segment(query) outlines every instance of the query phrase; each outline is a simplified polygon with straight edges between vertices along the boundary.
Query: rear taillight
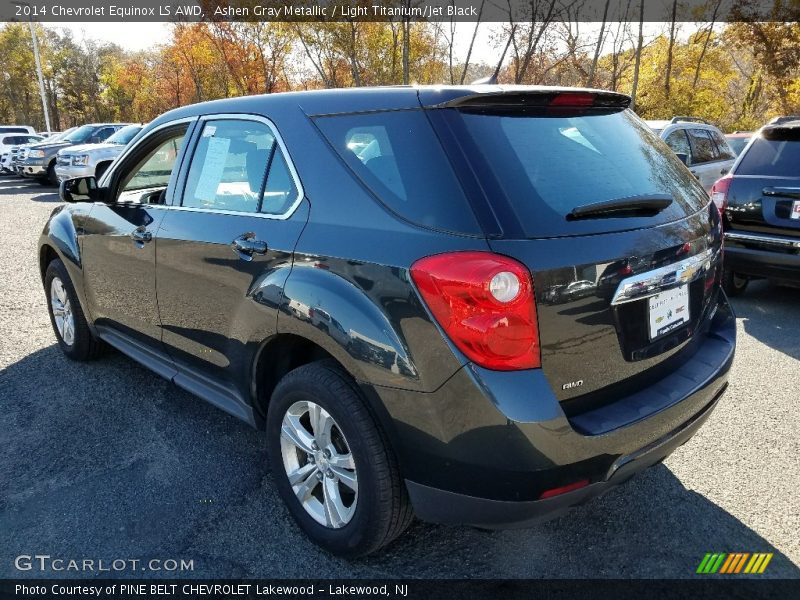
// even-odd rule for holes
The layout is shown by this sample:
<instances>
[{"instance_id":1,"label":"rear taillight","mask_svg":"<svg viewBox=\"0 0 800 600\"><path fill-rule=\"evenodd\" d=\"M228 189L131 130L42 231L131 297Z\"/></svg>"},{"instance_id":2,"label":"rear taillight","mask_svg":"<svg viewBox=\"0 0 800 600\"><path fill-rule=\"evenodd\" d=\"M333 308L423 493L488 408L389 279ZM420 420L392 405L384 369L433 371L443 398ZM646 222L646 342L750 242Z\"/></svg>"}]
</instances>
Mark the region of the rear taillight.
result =
<instances>
[{"instance_id":1,"label":"rear taillight","mask_svg":"<svg viewBox=\"0 0 800 600\"><path fill-rule=\"evenodd\" d=\"M732 181L732 175L728 174L715 182L711 189L711 199L720 211L720 214L723 214L728 202L727 197L729 188Z\"/></svg>"},{"instance_id":2,"label":"rear taillight","mask_svg":"<svg viewBox=\"0 0 800 600\"><path fill-rule=\"evenodd\" d=\"M452 342L472 361L486 368L496 370L516 370L540 367L540 346L532 277L525 266L511 258L487 252L455 252L426 257L415 262L411 268L411 275L425 302L435 318Z\"/></svg>"}]
</instances>

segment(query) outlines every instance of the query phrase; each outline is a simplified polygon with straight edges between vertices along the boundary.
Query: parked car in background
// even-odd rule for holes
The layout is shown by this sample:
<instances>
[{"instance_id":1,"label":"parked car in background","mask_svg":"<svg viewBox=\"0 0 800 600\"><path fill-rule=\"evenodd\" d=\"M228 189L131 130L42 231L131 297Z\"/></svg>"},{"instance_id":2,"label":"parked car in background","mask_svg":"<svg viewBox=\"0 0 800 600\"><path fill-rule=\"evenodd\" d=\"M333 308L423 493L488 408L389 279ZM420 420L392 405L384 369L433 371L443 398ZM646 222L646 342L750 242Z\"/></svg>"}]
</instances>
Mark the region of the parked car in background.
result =
<instances>
[{"instance_id":1,"label":"parked car in background","mask_svg":"<svg viewBox=\"0 0 800 600\"><path fill-rule=\"evenodd\" d=\"M767 278L781 284L800 285L800 119L763 127L739 157L730 173L716 182L712 189L712 199L722 212L725 244L725 287L730 296L744 292L750 278Z\"/></svg>"},{"instance_id":2,"label":"parked car in background","mask_svg":"<svg viewBox=\"0 0 800 600\"><path fill-rule=\"evenodd\" d=\"M591 499L661 460L693 436L723 396L735 346L735 319L720 285L722 232L718 211L694 177L629 108L630 97L617 93L564 88L482 85L346 89L233 98L179 108L152 121L101 176L66 180L59 191L66 204L54 211L39 240L40 269L55 336L66 357L90 360L107 342L161 375L266 432L266 447L276 489L303 530L317 543L338 555L363 555L388 544L408 526L414 513L428 521L498 527L529 524ZM585 296L609 263L626 260L634 266L607 301ZM575 285L571 300L555 305L537 302L536 290L552 284Z\"/></svg>"},{"instance_id":3,"label":"parked car in background","mask_svg":"<svg viewBox=\"0 0 800 600\"><path fill-rule=\"evenodd\" d=\"M74 131L78 127L72 127L62 132L54 133L49 137L41 142L37 142L33 144L25 144L18 146L12 147L9 158L10 162L10 170L15 174L22 177L23 164L27 157L27 154L31 146L44 142L52 143L65 137Z\"/></svg>"},{"instance_id":4,"label":"parked car in background","mask_svg":"<svg viewBox=\"0 0 800 600\"><path fill-rule=\"evenodd\" d=\"M55 170L58 181L91 175L99 179L115 158L120 155L124 148L142 129L143 125L128 125L118 130L103 143L99 143L69 146L58 151Z\"/></svg>"},{"instance_id":5,"label":"parked car in background","mask_svg":"<svg viewBox=\"0 0 800 600\"><path fill-rule=\"evenodd\" d=\"M38 134L44 138L50 138L57 135L62 132L56 131L52 131L48 132L37 132L37 136Z\"/></svg>"},{"instance_id":6,"label":"parked car in background","mask_svg":"<svg viewBox=\"0 0 800 600\"><path fill-rule=\"evenodd\" d=\"M730 147L721 131L716 127L699 119L691 117L675 117L668 121L647 121L648 126L676 153L700 182L708 193L715 181L730 170L735 160L736 155Z\"/></svg>"},{"instance_id":7,"label":"parked car in background","mask_svg":"<svg viewBox=\"0 0 800 600\"><path fill-rule=\"evenodd\" d=\"M753 135L753 132L744 132L736 131L730 134L726 134L725 138L729 146L734 152L738 156L742 151Z\"/></svg>"},{"instance_id":8,"label":"parked car in background","mask_svg":"<svg viewBox=\"0 0 800 600\"><path fill-rule=\"evenodd\" d=\"M96 123L81 126L69 134L57 140L47 140L30 147L22 166L21 174L26 177L36 178L42 183L56 185L58 181L55 171L57 152L63 148L79 144L90 144L103 142L114 133L127 124L117 123Z\"/></svg>"},{"instance_id":9,"label":"parked car in background","mask_svg":"<svg viewBox=\"0 0 800 600\"><path fill-rule=\"evenodd\" d=\"M0 125L0 135L10 133L36 134L34 128L30 126L18 125Z\"/></svg>"},{"instance_id":10,"label":"parked car in background","mask_svg":"<svg viewBox=\"0 0 800 600\"><path fill-rule=\"evenodd\" d=\"M30 134L21 134L19 133L7 134L0 133L0 173L12 173L11 164L12 160L11 155L12 148L17 147L24 144L35 143L44 139L42 136Z\"/></svg>"}]
</instances>

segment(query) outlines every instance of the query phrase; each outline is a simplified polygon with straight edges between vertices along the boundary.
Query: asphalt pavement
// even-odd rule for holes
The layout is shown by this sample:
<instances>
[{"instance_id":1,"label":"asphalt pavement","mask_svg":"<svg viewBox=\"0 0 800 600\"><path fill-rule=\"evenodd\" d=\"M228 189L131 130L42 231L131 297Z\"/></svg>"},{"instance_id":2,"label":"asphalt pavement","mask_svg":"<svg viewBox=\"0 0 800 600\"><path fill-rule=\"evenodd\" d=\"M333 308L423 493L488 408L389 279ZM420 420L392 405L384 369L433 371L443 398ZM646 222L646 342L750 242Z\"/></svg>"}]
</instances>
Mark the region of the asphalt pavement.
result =
<instances>
[{"instance_id":1,"label":"asphalt pavement","mask_svg":"<svg viewBox=\"0 0 800 600\"><path fill-rule=\"evenodd\" d=\"M740 337L729 390L700 433L665 461L603 497L532 529L490 532L466 527L445 527L416 522L408 532L381 554L354 561L335 559L309 542L294 524L277 495L262 434L169 383L116 352L91 364L72 363L61 355L50 327L36 261L36 242L48 215L59 203L55 189L14 178L0 177L0 578L73 576L325 578L329 577L500 578L645 577L690 578L706 552L770 552L775 554L763 576L799 578L800 558L800 291L754 281L743 298L734 300ZM95 571L66 570L71 561L93 560ZM114 560L127 562L121 572L96 573L100 560L108 569ZM173 561L191 561L192 571L172 571ZM48 555L52 558L29 561L24 556Z\"/></svg>"}]
</instances>

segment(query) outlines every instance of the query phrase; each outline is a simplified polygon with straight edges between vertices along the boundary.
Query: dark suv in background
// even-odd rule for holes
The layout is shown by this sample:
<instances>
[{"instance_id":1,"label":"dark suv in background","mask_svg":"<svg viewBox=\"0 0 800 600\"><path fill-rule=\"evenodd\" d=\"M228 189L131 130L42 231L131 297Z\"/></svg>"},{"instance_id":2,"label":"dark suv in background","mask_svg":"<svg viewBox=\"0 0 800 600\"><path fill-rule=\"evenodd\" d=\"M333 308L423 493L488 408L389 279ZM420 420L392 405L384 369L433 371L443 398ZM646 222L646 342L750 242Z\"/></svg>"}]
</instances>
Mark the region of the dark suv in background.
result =
<instances>
[{"instance_id":1,"label":"dark suv in background","mask_svg":"<svg viewBox=\"0 0 800 600\"><path fill-rule=\"evenodd\" d=\"M54 331L64 353L75 360L88 360L110 344L169 380L263 430L275 484L297 522L312 539L334 553L350 556L373 552L401 534L415 514L429 521L496 527L528 525L598 495L663 459L696 432L723 395L735 345L735 322L721 285L721 232L720 213L685 166L631 110L625 95L601 91L526 87L474 86L332 90L229 99L181 108L157 118L137 136L99 181L89 176L61 183L65 205L55 210L41 237L39 259Z\"/></svg>"},{"instance_id":2,"label":"dark suv in background","mask_svg":"<svg viewBox=\"0 0 800 600\"><path fill-rule=\"evenodd\" d=\"M740 156L729 174L716 182L712 189L712 198L722 212L725 241L725 289L731 295L743 293L750 279L767 278L780 284L800 286L800 117L793 120L785 118L761 129Z\"/></svg>"}]
</instances>

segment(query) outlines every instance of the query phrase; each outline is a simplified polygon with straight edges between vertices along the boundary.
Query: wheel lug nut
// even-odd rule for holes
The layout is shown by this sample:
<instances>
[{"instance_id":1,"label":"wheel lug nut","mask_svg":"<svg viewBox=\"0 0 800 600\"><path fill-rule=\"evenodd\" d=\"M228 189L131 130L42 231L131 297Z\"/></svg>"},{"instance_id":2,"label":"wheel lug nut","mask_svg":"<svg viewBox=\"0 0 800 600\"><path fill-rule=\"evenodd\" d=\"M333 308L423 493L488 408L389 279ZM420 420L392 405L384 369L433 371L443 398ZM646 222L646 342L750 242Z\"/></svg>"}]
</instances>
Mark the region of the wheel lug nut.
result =
<instances>
[{"instance_id":1,"label":"wheel lug nut","mask_svg":"<svg viewBox=\"0 0 800 600\"><path fill-rule=\"evenodd\" d=\"M312 449L316 451L317 449L318 451L319 447L317 443L316 442L312 442Z\"/></svg>"},{"instance_id":2,"label":"wheel lug nut","mask_svg":"<svg viewBox=\"0 0 800 600\"><path fill-rule=\"evenodd\" d=\"M322 480L323 476L322 472L317 472L316 476L318 480Z\"/></svg>"},{"instance_id":3,"label":"wheel lug nut","mask_svg":"<svg viewBox=\"0 0 800 600\"><path fill-rule=\"evenodd\" d=\"M331 453L327 448L323 453L326 459L331 457Z\"/></svg>"},{"instance_id":4,"label":"wheel lug nut","mask_svg":"<svg viewBox=\"0 0 800 600\"><path fill-rule=\"evenodd\" d=\"M309 455L307 458L307 461L312 464L316 463L315 462L315 459L313 455Z\"/></svg>"},{"instance_id":5,"label":"wheel lug nut","mask_svg":"<svg viewBox=\"0 0 800 600\"><path fill-rule=\"evenodd\" d=\"M334 475L332 470L328 470L326 473L326 476L329 478L333 478Z\"/></svg>"}]
</instances>

